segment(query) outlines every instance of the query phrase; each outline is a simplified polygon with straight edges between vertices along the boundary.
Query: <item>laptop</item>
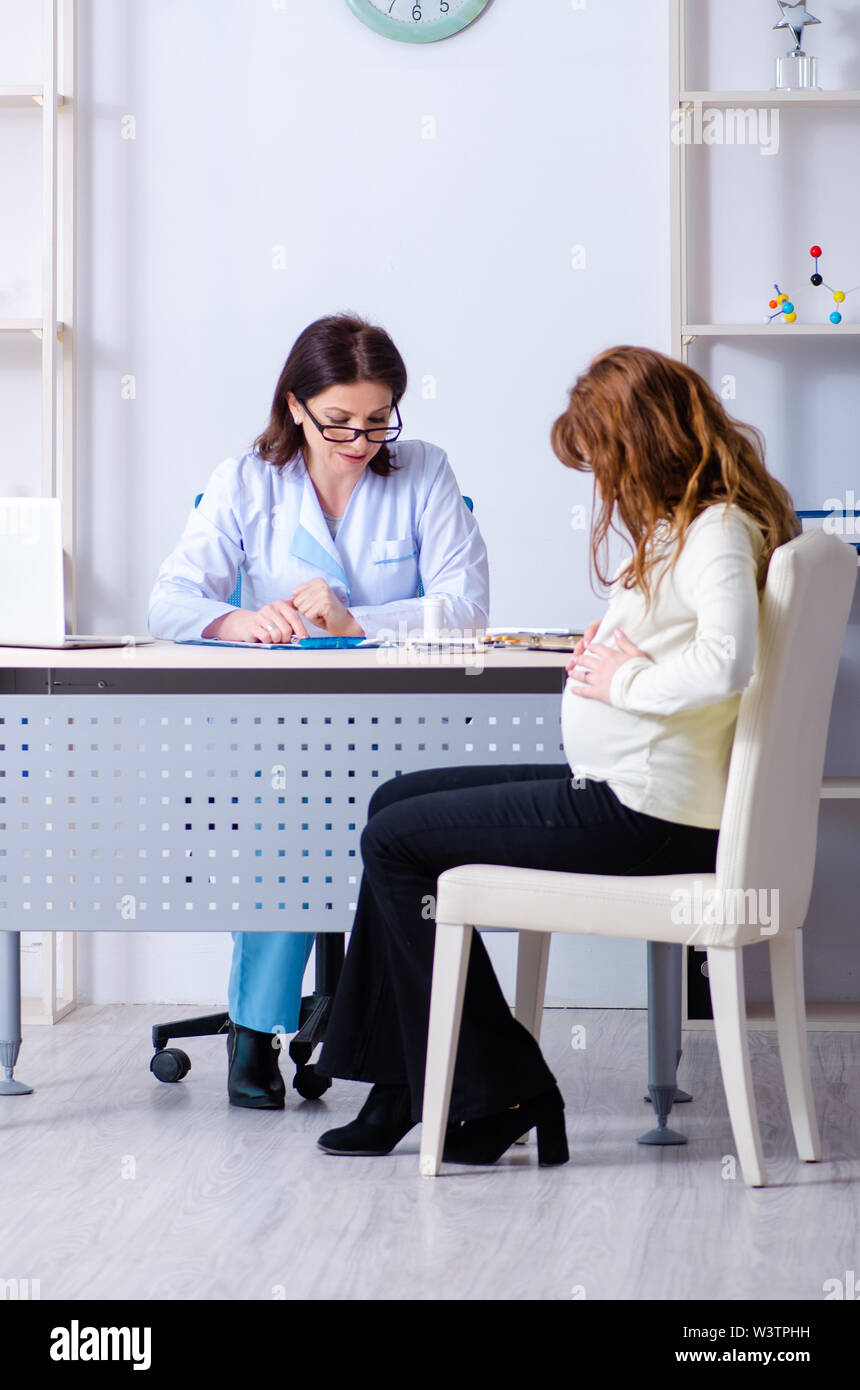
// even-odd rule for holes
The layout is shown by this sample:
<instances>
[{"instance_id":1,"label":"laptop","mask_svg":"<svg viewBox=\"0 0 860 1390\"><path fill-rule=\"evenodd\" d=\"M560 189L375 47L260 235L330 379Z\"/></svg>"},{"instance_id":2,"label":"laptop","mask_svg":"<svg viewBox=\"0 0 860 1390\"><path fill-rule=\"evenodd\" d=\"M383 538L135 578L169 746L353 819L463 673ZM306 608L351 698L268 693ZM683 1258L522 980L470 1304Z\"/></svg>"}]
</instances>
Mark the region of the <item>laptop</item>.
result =
<instances>
[{"instance_id":1,"label":"laptop","mask_svg":"<svg viewBox=\"0 0 860 1390\"><path fill-rule=\"evenodd\" d=\"M148 637L66 634L65 617L64 554L59 499L0 498L0 645L58 649L138 645L153 641Z\"/></svg>"}]
</instances>

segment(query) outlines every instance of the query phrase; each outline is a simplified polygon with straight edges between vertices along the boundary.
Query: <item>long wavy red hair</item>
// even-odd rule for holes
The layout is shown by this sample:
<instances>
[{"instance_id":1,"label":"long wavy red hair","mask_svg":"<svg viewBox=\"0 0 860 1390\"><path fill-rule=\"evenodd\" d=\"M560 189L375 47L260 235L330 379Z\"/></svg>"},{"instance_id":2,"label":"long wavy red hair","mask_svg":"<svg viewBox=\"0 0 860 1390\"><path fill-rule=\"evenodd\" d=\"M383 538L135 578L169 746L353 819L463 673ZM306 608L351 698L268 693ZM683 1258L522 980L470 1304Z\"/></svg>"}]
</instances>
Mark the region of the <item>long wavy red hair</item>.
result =
<instances>
[{"instance_id":1,"label":"long wavy red hair","mask_svg":"<svg viewBox=\"0 0 860 1390\"><path fill-rule=\"evenodd\" d=\"M569 468L593 473L601 505L593 521L591 558L594 572L603 584L610 582L603 568L610 530L620 534L619 520L631 541L632 555L621 576L624 588L640 586L649 602L651 571L658 558L651 545L658 524L669 522L669 540L677 541L671 564L678 560L689 524L708 506L719 501L740 508L756 521L764 537L757 577L761 593L772 551L802 530L789 492L766 470L764 440L756 427L732 419L706 380L688 365L650 349L621 345L599 354L573 385L566 411L553 424L550 443L558 459Z\"/></svg>"}]
</instances>

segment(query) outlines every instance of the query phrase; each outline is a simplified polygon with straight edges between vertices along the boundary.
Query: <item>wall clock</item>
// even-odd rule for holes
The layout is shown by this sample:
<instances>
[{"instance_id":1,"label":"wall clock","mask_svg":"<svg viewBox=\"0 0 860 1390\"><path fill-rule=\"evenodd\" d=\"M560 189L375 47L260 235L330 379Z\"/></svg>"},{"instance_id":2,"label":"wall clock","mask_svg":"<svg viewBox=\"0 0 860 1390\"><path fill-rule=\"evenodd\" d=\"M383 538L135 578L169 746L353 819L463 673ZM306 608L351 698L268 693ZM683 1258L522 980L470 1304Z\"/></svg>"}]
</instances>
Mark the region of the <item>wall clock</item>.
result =
<instances>
[{"instance_id":1,"label":"wall clock","mask_svg":"<svg viewBox=\"0 0 860 1390\"><path fill-rule=\"evenodd\" d=\"M388 38L404 42L427 43L447 38L462 31L487 9L492 0L346 0L355 15L376 32Z\"/></svg>"}]
</instances>

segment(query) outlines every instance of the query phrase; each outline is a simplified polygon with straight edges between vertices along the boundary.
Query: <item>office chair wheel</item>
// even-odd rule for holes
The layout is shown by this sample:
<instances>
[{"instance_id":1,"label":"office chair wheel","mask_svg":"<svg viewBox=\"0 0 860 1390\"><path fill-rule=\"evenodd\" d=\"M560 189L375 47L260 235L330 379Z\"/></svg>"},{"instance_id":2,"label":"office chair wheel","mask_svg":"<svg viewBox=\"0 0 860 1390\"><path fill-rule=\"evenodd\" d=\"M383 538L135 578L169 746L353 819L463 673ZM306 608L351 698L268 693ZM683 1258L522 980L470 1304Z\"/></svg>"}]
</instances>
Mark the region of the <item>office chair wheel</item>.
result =
<instances>
[{"instance_id":1,"label":"office chair wheel","mask_svg":"<svg viewBox=\"0 0 860 1390\"><path fill-rule=\"evenodd\" d=\"M183 1050L176 1048L166 1048L155 1052L150 1063L150 1069L159 1081L167 1083L177 1082L184 1078L191 1068L191 1060Z\"/></svg>"},{"instance_id":2,"label":"office chair wheel","mask_svg":"<svg viewBox=\"0 0 860 1390\"><path fill-rule=\"evenodd\" d=\"M331 1079L318 1074L313 1064L298 1067L292 1083L294 1087L304 1099L313 1100L319 1099L331 1085Z\"/></svg>"}]
</instances>

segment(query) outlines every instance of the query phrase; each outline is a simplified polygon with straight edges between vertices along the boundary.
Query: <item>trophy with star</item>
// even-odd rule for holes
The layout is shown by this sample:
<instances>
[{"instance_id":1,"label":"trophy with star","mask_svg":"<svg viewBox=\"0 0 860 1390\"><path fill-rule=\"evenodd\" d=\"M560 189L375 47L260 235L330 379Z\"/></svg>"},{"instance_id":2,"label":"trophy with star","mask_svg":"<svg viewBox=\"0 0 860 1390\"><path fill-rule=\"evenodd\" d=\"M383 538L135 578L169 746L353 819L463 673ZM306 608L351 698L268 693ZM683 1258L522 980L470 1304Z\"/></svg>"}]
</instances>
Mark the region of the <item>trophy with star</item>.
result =
<instances>
[{"instance_id":1,"label":"trophy with star","mask_svg":"<svg viewBox=\"0 0 860 1390\"><path fill-rule=\"evenodd\" d=\"M789 3L785 0L777 0L781 14L780 21L774 25L774 30L786 29L791 31L795 41L794 49L776 59L776 90L817 89L817 59L804 52L803 47L804 28L822 22L808 12L805 0L800 0L796 3Z\"/></svg>"}]
</instances>

